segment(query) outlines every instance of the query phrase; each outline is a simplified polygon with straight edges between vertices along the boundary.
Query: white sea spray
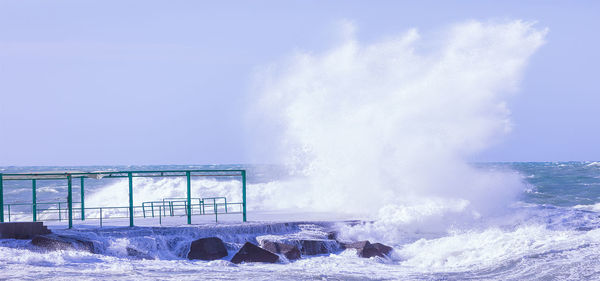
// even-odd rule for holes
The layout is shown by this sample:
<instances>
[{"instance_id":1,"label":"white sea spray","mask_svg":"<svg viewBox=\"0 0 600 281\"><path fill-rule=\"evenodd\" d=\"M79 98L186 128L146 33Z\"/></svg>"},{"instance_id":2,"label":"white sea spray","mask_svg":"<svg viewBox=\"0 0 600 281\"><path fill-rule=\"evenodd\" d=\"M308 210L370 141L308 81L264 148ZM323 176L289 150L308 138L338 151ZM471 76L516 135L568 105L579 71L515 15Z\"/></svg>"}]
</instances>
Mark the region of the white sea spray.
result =
<instances>
[{"instance_id":1,"label":"white sea spray","mask_svg":"<svg viewBox=\"0 0 600 281\"><path fill-rule=\"evenodd\" d=\"M471 21L454 25L432 38L423 38L414 28L398 36L373 43L361 43L354 35L354 25L348 24L344 31L344 40L330 50L319 54L300 52L283 63L271 65L259 75L258 101L253 111L257 131L263 132L258 151L273 155L297 175L297 179L266 190L265 205L287 208L297 208L338 213L367 214L390 231L401 226L422 229L438 229L459 221L475 219L502 211L525 187L517 173L497 171L484 171L467 164L468 159L499 141L511 128L507 99L516 92L528 59L544 42L546 30L536 28L533 23L516 20L496 23Z\"/></svg>"}]
</instances>

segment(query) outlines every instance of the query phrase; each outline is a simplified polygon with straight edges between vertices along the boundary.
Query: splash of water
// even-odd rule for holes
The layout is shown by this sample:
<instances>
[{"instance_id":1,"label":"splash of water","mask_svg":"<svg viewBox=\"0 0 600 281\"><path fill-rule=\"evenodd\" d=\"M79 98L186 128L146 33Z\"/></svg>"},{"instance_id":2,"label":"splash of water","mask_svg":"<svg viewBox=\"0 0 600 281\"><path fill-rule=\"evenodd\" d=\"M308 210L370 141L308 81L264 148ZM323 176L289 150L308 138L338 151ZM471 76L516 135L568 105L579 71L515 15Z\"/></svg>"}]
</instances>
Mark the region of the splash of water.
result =
<instances>
[{"instance_id":1,"label":"splash of water","mask_svg":"<svg viewBox=\"0 0 600 281\"><path fill-rule=\"evenodd\" d=\"M451 26L437 38L424 41L416 30L410 30L397 37L370 44L361 44L350 32L338 46L322 54L298 53L287 61L270 67L261 74L260 98L252 113L266 133L259 143L266 144L278 143L277 147L269 146L271 153L298 175L298 179L269 190L269 204L285 208L302 208L319 211L364 214L379 218L380 223L400 225L428 225L446 222L450 216L475 218L496 212L507 206L524 187L516 173L479 170L468 164L466 160L492 145L511 129L506 99L518 89L518 84L529 57L543 44L546 31L534 28L533 23L518 21L487 23L473 21Z\"/></svg>"}]
</instances>

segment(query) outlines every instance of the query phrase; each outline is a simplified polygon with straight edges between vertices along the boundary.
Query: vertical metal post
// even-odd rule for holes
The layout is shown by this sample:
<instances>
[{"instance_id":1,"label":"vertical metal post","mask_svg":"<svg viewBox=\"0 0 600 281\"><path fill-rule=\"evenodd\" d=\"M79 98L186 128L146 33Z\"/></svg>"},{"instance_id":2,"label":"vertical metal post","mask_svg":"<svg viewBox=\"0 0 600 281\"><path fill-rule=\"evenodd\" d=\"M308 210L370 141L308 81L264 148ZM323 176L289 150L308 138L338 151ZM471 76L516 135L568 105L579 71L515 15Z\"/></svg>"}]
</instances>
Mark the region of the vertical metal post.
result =
<instances>
[{"instance_id":1,"label":"vertical metal post","mask_svg":"<svg viewBox=\"0 0 600 281\"><path fill-rule=\"evenodd\" d=\"M187 213L187 224L191 224L191 173L188 171L186 171L187 185L187 207L186 205Z\"/></svg>"},{"instance_id":2,"label":"vertical metal post","mask_svg":"<svg viewBox=\"0 0 600 281\"><path fill-rule=\"evenodd\" d=\"M242 209L243 207L243 222L245 222L247 221L246 212L246 208L247 204L246 199L246 171L244 170L241 171L242 177L242 188L243 204Z\"/></svg>"},{"instance_id":3,"label":"vertical metal post","mask_svg":"<svg viewBox=\"0 0 600 281\"><path fill-rule=\"evenodd\" d=\"M68 183L68 198L67 196L68 202L68 223L69 227L67 228L71 229L73 225L72 218L72 178L71 174L69 174L67 175Z\"/></svg>"},{"instance_id":4,"label":"vertical metal post","mask_svg":"<svg viewBox=\"0 0 600 281\"><path fill-rule=\"evenodd\" d=\"M85 211L84 194L84 178L83 175L80 179L81 197L81 219L82 221L85 220Z\"/></svg>"},{"instance_id":5,"label":"vertical metal post","mask_svg":"<svg viewBox=\"0 0 600 281\"><path fill-rule=\"evenodd\" d=\"M58 209L59 223L61 220L61 204L62 203L58 202Z\"/></svg>"},{"instance_id":6,"label":"vertical metal post","mask_svg":"<svg viewBox=\"0 0 600 281\"><path fill-rule=\"evenodd\" d=\"M3 192L3 176L1 172L0 175L0 222L4 222L4 209Z\"/></svg>"},{"instance_id":7,"label":"vertical metal post","mask_svg":"<svg viewBox=\"0 0 600 281\"><path fill-rule=\"evenodd\" d=\"M36 222L37 220L37 211L36 192L36 179L32 179L32 211L33 221Z\"/></svg>"},{"instance_id":8,"label":"vertical metal post","mask_svg":"<svg viewBox=\"0 0 600 281\"><path fill-rule=\"evenodd\" d=\"M103 225L102 218L102 208L99 209L100 213L100 227L104 226Z\"/></svg>"},{"instance_id":9,"label":"vertical metal post","mask_svg":"<svg viewBox=\"0 0 600 281\"><path fill-rule=\"evenodd\" d=\"M218 218L217 209L217 204L215 199L213 199L213 205L215 217L215 222L217 223L218 221L217 216Z\"/></svg>"},{"instance_id":10,"label":"vertical metal post","mask_svg":"<svg viewBox=\"0 0 600 281\"><path fill-rule=\"evenodd\" d=\"M133 182L132 173L130 172L128 173L129 183L129 213L130 227L132 227L134 226L133 215Z\"/></svg>"}]
</instances>

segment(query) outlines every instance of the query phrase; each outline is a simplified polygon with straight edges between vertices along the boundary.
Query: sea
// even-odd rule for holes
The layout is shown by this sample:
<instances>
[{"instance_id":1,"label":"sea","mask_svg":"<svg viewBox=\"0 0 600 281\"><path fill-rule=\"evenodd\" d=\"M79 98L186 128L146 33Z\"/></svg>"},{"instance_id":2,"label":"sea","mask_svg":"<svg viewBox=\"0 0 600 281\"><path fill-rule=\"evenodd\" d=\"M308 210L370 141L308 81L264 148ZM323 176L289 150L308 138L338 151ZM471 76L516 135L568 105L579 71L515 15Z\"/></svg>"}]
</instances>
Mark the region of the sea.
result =
<instances>
[{"instance_id":1,"label":"sea","mask_svg":"<svg viewBox=\"0 0 600 281\"><path fill-rule=\"evenodd\" d=\"M524 186L502 212L482 215L438 228L400 227L382 227L377 217L355 218L350 225L332 214L330 219L325 213L316 219L310 209L298 209L277 213L277 207L270 204L265 189L272 189L292 176L284 167L273 165L207 165L43 167L0 167L2 173L49 171L163 170L192 169L248 169L248 196L249 228L237 233L244 226L238 213L230 221L214 222L212 215L202 221L194 216L195 226L176 226L174 218L165 218L165 225L171 219L171 225L160 228L153 219L150 224L129 228L117 219L110 220L118 215L107 209L103 227L90 217L98 214L89 212L89 224L76 219L74 230L66 230L66 220L57 221L56 206L39 207L39 220L47 220L53 231L60 233L79 233L100 242L104 246L99 253L71 250L47 252L34 246L27 240L0 239L0 280L295 280L600 280L600 162L515 162L511 163L473 163L477 168L510 170L519 175ZM386 258L361 258L350 250L306 257L295 261L283 260L274 264L250 263L234 264L226 260L208 261L190 261L185 258L188 243L208 233L234 241L227 247L234 248L246 241L252 242L271 231L269 217L259 214L272 214L271 219L278 222L305 220L303 225L277 229L279 233L308 231L312 221L329 220L340 232L340 237L358 237L357 232L370 233L372 237L393 247L392 253ZM127 179L88 179L85 188L86 207L128 206ZM137 206L143 202L181 196L185 193L185 178L135 179L134 201ZM4 204L15 204L11 210L10 221L31 221L31 181L5 181L4 186ZM205 196L226 196L230 202L240 202L240 179L201 178L192 180L193 193ZM36 194L38 202L66 202L67 181L37 181ZM150 255L152 259L138 259L128 256L123 249L128 246L134 246ZM79 186L74 183L73 198L80 198ZM142 225L143 219L135 219Z\"/></svg>"}]
</instances>

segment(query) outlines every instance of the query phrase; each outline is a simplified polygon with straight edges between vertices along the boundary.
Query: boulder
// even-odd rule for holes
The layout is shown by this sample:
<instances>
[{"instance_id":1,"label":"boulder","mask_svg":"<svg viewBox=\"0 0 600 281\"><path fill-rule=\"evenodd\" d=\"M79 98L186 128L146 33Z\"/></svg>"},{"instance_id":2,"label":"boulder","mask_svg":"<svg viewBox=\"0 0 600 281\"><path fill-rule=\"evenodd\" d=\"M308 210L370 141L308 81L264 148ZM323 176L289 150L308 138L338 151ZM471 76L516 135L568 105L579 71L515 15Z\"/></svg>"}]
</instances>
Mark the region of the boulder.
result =
<instances>
[{"instance_id":1,"label":"boulder","mask_svg":"<svg viewBox=\"0 0 600 281\"><path fill-rule=\"evenodd\" d=\"M153 257L148 254L131 247L126 247L126 251L128 256L132 257L135 259L154 259L154 257Z\"/></svg>"},{"instance_id":2,"label":"boulder","mask_svg":"<svg viewBox=\"0 0 600 281\"><path fill-rule=\"evenodd\" d=\"M301 257L301 253L297 246L276 242L267 241L262 244L263 249L267 250L273 253L279 254L283 254L288 260L293 260L300 259Z\"/></svg>"},{"instance_id":3,"label":"boulder","mask_svg":"<svg viewBox=\"0 0 600 281\"><path fill-rule=\"evenodd\" d=\"M232 263L238 264L244 262L257 262L274 263L279 260L279 256L273 253L259 247L247 241L240 250L235 254L231 260Z\"/></svg>"},{"instance_id":4,"label":"boulder","mask_svg":"<svg viewBox=\"0 0 600 281\"><path fill-rule=\"evenodd\" d=\"M193 260L197 259L202 260L213 260L220 259L228 255L227 250L223 242L220 238L214 237L209 237L207 238L203 238L193 241L190 246L190 250L187 256L188 259Z\"/></svg>"},{"instance_id":5,"label":"boulder","mask_svg":"<svg viewBox=\"0 0 600 281\"><path fill-rule=\"evenodd\" d=\"M385 245L380 243L376 243L372 244L368 241L358 241L360 242L348 243L343 243L341 247L348 249L356 249L358 256L365 258L369 258L375 256L384 257L389 254L392 249L391 247Z\"/></svg>"},{"instance_id":6,"label":"boulder","mask_svg":"<svg viewBox=\"0 0 600 281\"><path fill-rule=\"evenodd\" d=\"M31 242L34 245L50 250L81 250L86 251L92 253L96 253L95 248L93 241L83 238L79 237L62 235L52 234L46 234L42 235L38 235L33 238Z\"/></svg>"},{"instance_id":7,"label":"boulder","mask_svg":"<svg viewBox=\"0 0 600 281\"><path fill-rule=\"evenodd\" d=\"M331 252L329 249L328 244L332 242L331 240L300 240L298 241L301 247L301 251L302 255L310 255L327 254Z\"/></svg>"},{"instance_id":8,"label":"boulder","mask_svg":"<svg viewBox=\"0 0 600 281\"><path fill-rule=\"evenodd\" d=\"M372 245L381 253L387 256L391 252L393 248L389 246L379 243L373 243Z\"/></svg>"}]
</instances>

